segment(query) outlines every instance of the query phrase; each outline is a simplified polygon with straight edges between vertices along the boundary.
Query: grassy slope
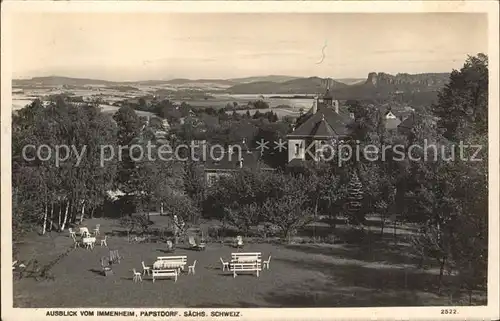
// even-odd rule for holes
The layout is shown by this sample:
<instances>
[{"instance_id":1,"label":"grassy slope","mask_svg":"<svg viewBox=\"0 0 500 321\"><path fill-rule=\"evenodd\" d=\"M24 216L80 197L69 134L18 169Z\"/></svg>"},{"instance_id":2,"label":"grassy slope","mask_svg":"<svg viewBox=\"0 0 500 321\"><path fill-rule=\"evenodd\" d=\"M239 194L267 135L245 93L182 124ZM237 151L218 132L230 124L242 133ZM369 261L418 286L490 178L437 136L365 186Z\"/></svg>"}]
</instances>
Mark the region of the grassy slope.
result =
<instances>
[{"instance_id":1,"label":"grassy slope","mask_svg":"<svg viewBox=\"0 0 500 321\"><path fill-rule=\"evenodd\" d=\"M180 245L175 255L188 255L188 263L198 260L195 275L182 275L176 284L170 280L161 280L153 284L147 276L141 284L132 282L132 268L140 269L142 260L151 265L156 256L164 256L165 244L131 244L123 237L113 236L108 239L109 248L116 249L124 256L122 263L114 267L115 276L105 277L98 274L100 258L109 254L108 249L97 246L93 251L76 249L54 266L52 272L56 277L55 281L36 281L32 279L14 280L14 306L19 307L282 307L322 307L445 305L450 304L446 297L440 297L433 293L436 270L420 271L412 267L413 259L408 255L407 244L376 244L368 250L354 245L305 244L297 245L245 244L245 251L261 251L265 258L272 253L271 270L263 272L260 278L249 275L240 275L236 279L220 270L219 256L228 261L233 248L219 243L210 243L204 252L191 251ZM24 260L38 256L43 261L49 261L72 245L71 239L64 233L56 236L31 236L26 243L20 246L19 260ZM119 228L113 220L94 219L86 222L89 227L101 222L101 230L108 233ZM162 217L154 218L161 225Z\"/></svg>"}]
</instances>

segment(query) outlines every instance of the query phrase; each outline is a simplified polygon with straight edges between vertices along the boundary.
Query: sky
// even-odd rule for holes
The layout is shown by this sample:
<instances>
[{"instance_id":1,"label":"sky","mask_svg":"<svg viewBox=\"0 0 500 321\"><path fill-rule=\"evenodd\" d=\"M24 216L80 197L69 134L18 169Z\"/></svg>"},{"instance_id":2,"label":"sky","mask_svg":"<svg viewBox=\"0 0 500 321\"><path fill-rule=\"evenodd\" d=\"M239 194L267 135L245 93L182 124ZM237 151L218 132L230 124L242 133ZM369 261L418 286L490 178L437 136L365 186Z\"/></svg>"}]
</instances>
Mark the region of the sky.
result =
<instances>
[{"instance_id":1,"label":"sky","mask_svg":"<svg viewBox=\"0 0 500 321\"><path fill-rule=\"evenodd\" d=\"M369 72L404 73L447 72L461 67L468 55L488 51L487 15L464 13L316 13L268 13L264 14L238 13L32 13L25 12L13 15L12 54L13 79L52 75L112 80L116 81L185 78L195 79L224 78L270 75L313 76L338 78L365 78Z\"/></svg>"}]
</instances>

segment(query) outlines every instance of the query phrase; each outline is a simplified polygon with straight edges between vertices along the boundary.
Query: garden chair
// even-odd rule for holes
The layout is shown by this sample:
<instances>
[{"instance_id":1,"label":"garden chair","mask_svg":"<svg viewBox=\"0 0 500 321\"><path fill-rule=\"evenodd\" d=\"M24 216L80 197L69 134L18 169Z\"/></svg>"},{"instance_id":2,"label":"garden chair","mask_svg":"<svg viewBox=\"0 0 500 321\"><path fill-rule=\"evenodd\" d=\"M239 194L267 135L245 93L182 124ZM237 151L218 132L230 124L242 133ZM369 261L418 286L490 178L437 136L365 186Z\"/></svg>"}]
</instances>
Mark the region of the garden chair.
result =
<instances>
[{"instance_id":1,"label":"garden chair","mask_svg":"<svg viewBox=\"0 0 500 321\"><path fill-rule=\"evenodd\" d=\"M96 236L100 234L100 224L97 224L95 228L94 230L93 228L94 235Z\"/></svg>"},{"instance_id":2,"label":"garden chair","mask_svg":"<svg viewBox=\"0 0 500 321\"><path fill-rule=\"evenodd\" d=\"M226 267L229 271L229 262L224 262L222 258L220 256L220 260L222 264L222 270L225 271Z\"/></svg>"},{"instance_id":3,"label":"garden chair","mask_svg":"<svg viewBox=\"0 0 500 321\"><path fill-rule=\"evenodd\" d=\"M144 261L142 261L143 273L141 274L145 275L146 274L150 275L151 269L151 267L145 265Z\"/></svg>"},{"instance_id":4,"label":"garden chair","mask_svg":"<svg viewBox=\"0 0 500 321\"><path fill-rule=\"evenodd\" d=\"M94 237L87 237L89 238L85 238L82 240L84 244L87 249L93 250L95 246L96 238Z\"/></svg>"},{"instance_id":5,"label":"garden chair","mask_svg":"<svg viewBox=\"0 0 500 321\"><path fill-rule=\"evenodd\" d=\"M271 259L271 255L269 255L268 260L264 261L263 262L263 267L267 269L269 269Z\"/></svg>"},{"instance_id":6,"label":"garden chair","mask_svg":"<svg viewBox=\"0 0 500 321\"><path fill-rule=\"evenodd\" d=\"M196 240L196 244L199 249L201 250L205 250L206 244L204 241L200 240Z\"/></svg>"},{"instance_id":7,"label":"garden chair","mask_svg":"<svg viewBox=\"0 0 500 321\"><path fill-rule=\"evenodd\" d=\"M92 248L92 242L90 240L86 239L83 242L84 245L86 249L87 249L91 250Z\"/></svg>"},{"instance_id":8,"label":"garden chair","mask_svg":"<svg viewBox=\"0 0 500 321\"><path fill-rule=\"evenodd\" d=\"M195 272L195 268L197 260L194 260L194 261L193 265L189 266L188 267L188 274L191 274L191 272L194 276Z\"/></svg>"},{"instance_id":9,"label":"garden chair","mask_svg":"<svg viewBox=\"0 0 500 321\"><path fill-rule=\"evenodd\" d=\"M110 262L114 263L112 264L119 263L122 258L119 254L118 250L111 250L110 253Z\"/></svg>"},{"instance_id":10,"label":"garden chair","mask_svg":"<svg viewBox=\"0 0 500 321\"><path fill-rule=\"evenodd\" d=\"M16 265L18 261L17 260L13 262L12 264L12 268L14 271L16 267L14 266Z\"/></svg>"},{"instance_id":11,"label":"garden chair","mask_svg":"<svg viewBox=\"0 0 500 321\"><path fill-rule=\"evenodd\" d=\"M243 248L243 240L241 236L239 234L236 239L236 247L239 248Z\"/></svg>"},{"instance_id":12,"label":"garden chair","mask_svg":"<svg viewBox=\"0 0 500 321\"><path fill-rule=\"evenodd\" d=\"M80 226L79 231L82 237L89 237L90 235L90 234L87 227L81 227Z\"/></svg>"},{"instance_id":13,"label":"garden chair","mask_svg":"<svg viewBox=\"0 0 500 321\"><path fill-rule=\"evenodd\" d=\"M74 239L73 237L74 243L74 248L80 247L81 243L81 240L79 240L75 237Z\"/></svg>"},{"instance_id":14,"label":"garden chair","mask_svg":"<svg viewBox=\"0 0 500 321\"><path fill-rule=\"evenodd\" d=\"M73 238L74 241L76 237L76 232L72 230L74 229L70 228L68 230L70 234L70 237Z\"/></svg>"},{"instance_id":15,"label":"garden chair","mask_svg":"<svg viewBox=\"0 0 500 321\"><path fill-rule=\"evenodd\" d=\"M193 236L189 236L188 240L190 245L192 249L200 250L205 249L205 244L203 243L197 243L194 238Z\"/></svg>"},{"instance_id":16,"label":"garden chair","mask_svg":"<svg viewBox=\"0 0 500 321\"><path fill-rule=\"evenodd\" d=\"M105 235L103 240L102 238L100 241L100 245L101 247L104 246L108 247L107 242L107 235Z\"/></svg>"},{"instance_id":17,"label":"garden chair","mask_svg":"<svg viewBox=\"0 0 500 321\"><path fill-rule=\"evenodd\" d=\"M133 281L135 282L139 281L143 282L142 281L141 273L136 271L135 267L133 270Z\"/></svg>"}]
</instances>

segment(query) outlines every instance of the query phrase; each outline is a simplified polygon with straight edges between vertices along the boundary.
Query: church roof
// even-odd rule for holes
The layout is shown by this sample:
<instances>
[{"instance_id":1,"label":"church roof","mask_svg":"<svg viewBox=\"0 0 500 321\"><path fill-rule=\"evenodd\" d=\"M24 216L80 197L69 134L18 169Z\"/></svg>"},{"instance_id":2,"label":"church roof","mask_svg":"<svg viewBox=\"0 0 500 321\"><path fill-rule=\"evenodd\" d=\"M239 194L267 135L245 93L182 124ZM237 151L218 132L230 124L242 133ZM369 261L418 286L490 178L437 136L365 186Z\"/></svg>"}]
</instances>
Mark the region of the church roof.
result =
<instances>
[{"instance_id":1,"label":"church roof","mask_svg":"<svg viewBox=\"0 0 500 321\"><path fill-rule=\"evenodd\" d=\"M326 108L321 108L313 115L311 110L305 115L310 117L287 136L290 137L327 137L344 136L348 135L348 130L347 125L351 121L349 117L342 112L337 113L332 108Z\"/></svg>"},{"instance_id":2,"label":"church roof","mask_svg":"<svg viewBox=\"0 0 500 321\"><path fill-rule=\"evenodd\" d=\"M333 128L328 124L324 118L316 124L312 131L312 136L317 138L328 137L332 137L336 136L336 134Z\"/></svg>"}]
</instances>

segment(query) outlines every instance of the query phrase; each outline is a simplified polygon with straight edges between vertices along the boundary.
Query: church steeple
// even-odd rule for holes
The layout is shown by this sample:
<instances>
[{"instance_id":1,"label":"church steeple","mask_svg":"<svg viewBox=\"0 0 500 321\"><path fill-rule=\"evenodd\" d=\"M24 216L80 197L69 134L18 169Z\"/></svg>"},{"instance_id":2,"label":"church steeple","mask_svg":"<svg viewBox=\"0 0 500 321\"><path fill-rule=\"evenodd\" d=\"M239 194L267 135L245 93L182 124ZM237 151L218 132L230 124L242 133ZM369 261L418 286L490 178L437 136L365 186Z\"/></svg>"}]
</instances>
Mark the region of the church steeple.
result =
<instances>
[{"instance_id":1,"label":"church steeple","mask_svg":"<svg viewBox=\"0 0 500 321\"><path fill-rule=\"evenodd\" d=\"M325 93L323 97L323 102L326 108L327 107L332 107L333 105L333 96L331 92L330 91L330 80L331 79L327 78L326 83L326 89Z\"/></svg>"}]
</instances>

